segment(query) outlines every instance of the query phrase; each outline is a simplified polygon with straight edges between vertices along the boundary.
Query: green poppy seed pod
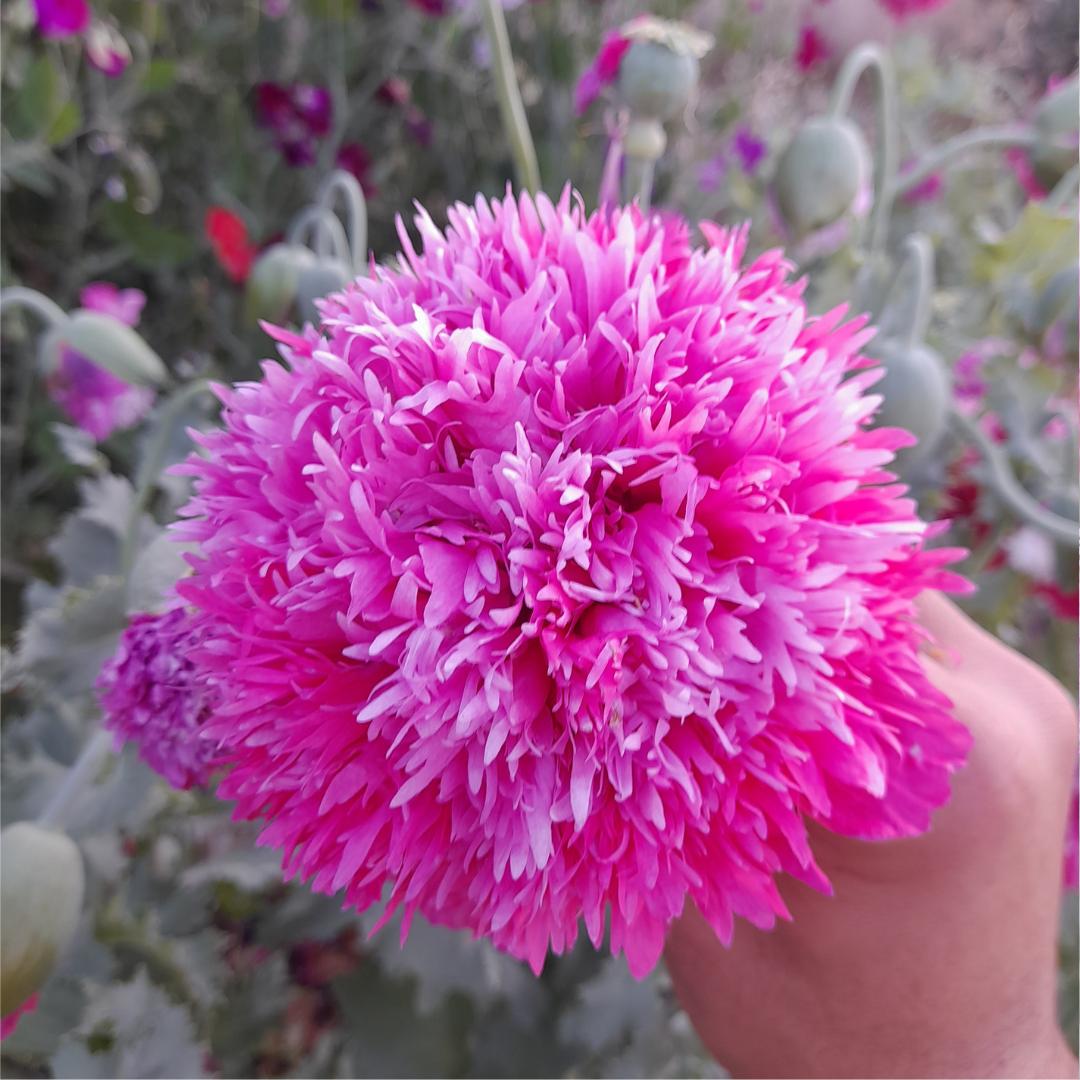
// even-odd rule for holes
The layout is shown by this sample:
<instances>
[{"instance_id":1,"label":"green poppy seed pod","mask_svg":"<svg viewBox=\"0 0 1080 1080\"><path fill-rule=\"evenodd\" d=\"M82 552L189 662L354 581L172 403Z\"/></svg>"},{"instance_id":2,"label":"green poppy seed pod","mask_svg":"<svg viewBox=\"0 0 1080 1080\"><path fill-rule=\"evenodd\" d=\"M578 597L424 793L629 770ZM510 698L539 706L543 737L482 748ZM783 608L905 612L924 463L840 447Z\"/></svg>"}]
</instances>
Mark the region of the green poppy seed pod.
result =
<instances>
[{"instance_id":1,"label":"green poppy seed pod","mask_svg":"<svg viewBox=\"0 0 1080 1080\"><path fill-rule=\"evenodd\" d=\"M78 310L50 333L42 344L43 365L52 370L61 349L67 347L79 353L99 367L127 382L138 385L160 386L168 381L168 371L163 361L136 331L114 317L92 310Z\"/></svg>"},{"instance_id":2,"label":"green poppy seed pod","mask_svg":"<svg viewBox=\"0 0 1080 1080\"><path fill-rule=\"evenodd\" d=\"M869 182L871 158L863 136L857 127L845 118L818 117L805 121L780 157L775 180L775 197L784 220L797 235L805 235L836 221L853 208L860 193Z\"/></svg>"},{"instance_id":3,"label":"green poppy seed pod","mask_svg":"<svg viewBox=\"0 0 1080 1080\"><path fill-rule=\"evenodd\" d=\"M297 285L297 305L301 321L308 321L318 324L319 314L315 306L315 301L340 290L356 276L343 261L332 258L324 258L301 270Z\"/></svg>"},{"instance_id":4,"label":"green poppy seed pod","mask_svg":"<svg viewBox=\"0 0 1080 1080\"><path fill-rule=\"evenodd\" d=\"M40 989L51 973L59 956L72 940L78 923L84 891L83 862L77 846L64 834L25 821L3 829L0 835L0 906L4 915L0 927L0 1015L7 1016Z\"/></svg>"},{"instance_id":5,"label":"green poppy seed pod","mask_svg":"<svg viewBox=\"0 0 1080 1080\"><path fill-rule=\"evenodd\" d=\"M1080 83L1075 75L1043 97L1036 108L1033 119L1033 127L1038 140L1029 155L1033 169L1039 182L1049 189L1054 187L1061 178L1078 163L1078 145L1080 141Z\"/></svg>"},{"instance_id":6,"label":"green poppy seed pod","mask_svg":"<svg viewBox=\"0 0 1080 1080\"><path fill-rule=\"evenodd\" d=\"M279 243L272 246L260 255L253 267L246 284L245 308L248 319L253 323L264 320L276 323L289 321L298 296L298 289L301 273L316 264L316 256L307 248L298 244Z\"/></svg>"},{"instance_id":7,"label":"green poppy seed pod","mask_svg":"<svg viewBox=\"0 0 1080 1080\"><path fill-rule=\"evenodd\" d=\"M904 452L909 457L920 457L933 448L945 430L951 394L948 375L939 354L923 344L912 345L893 339L870 342L866 349L867 355L879 360L885 372L884 377L871 388L871 392L882 396L883 402L874 419L875 425L881 427L898 427L910 431L920 442Z\"/></svg>"},{"instance_id":8,"label":"green poppy seed pod","mask_svg":"<svg viewBox=\"0 0 1080 1080\"><path fill-rule=\"evenodd\" d=\"M620 63L618 85L620 95L632 114L664 120L672 118L685 110L690 101L699 78L699 63L697 57L687 52L678 52L661 42L640 40L633 42Z\"/></svg>"}]
</instances>

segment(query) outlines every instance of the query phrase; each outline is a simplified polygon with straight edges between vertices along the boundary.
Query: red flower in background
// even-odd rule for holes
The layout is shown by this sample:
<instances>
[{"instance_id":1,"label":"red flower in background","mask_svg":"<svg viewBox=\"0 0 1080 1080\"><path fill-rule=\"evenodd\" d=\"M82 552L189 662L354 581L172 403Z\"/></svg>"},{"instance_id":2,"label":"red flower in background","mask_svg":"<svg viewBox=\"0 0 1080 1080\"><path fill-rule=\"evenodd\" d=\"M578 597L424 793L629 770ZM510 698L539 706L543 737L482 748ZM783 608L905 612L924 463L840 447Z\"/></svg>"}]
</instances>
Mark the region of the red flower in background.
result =
<instances>
[{"instance_id":1,"label":"red flower in background","mask_svg":"<svg viewBox=\"0 0 1080 1080\"><path fill-rule=\"evenodd\" d=\"M283 85L270 82L256 84L254 110L258 125L272 132L275 143L289 165L296 166L310 165L315 161L315 142L330 132L333 111L331 95L325 87L308 84Z\"/></svg>"},{"instance_id":2,"label":"red flower in background","mask_svg":"<svg viewBox=\"0 0 1080 1080\"><path fill-rule=\"evenodd\" d=\"M246 224L239 216L220 206L213 206L207 211L204 221L204 232L212 247L218 261L233 282L243 283L249 275L257 250L250 240Z\"/></svg>"},{"instance_id":3,"label":"red flower in background","mask_svg":"<svg viewBox=\"0 0 1080 1080\"><path fill-rule=\"evenodd\" d=\"M797 45L793 58L800 71L808 72L831 57L830 50L814 25L807 23L800 28Z\"/></svg>"},{"instance_id":4,"label":"red flower in background","mask_svg":"<svg viewBox=\"0 0 1080 1080\"><path fill-rule=\"evenodd\" d=\"M372 164L371 156L364 146L358 143L349 143L341 146L336 157L336 162L337 167L351 173L360 184L366 196L374 196L377 192L377 188L369 177Z\"/></svg>"}]
</instances>

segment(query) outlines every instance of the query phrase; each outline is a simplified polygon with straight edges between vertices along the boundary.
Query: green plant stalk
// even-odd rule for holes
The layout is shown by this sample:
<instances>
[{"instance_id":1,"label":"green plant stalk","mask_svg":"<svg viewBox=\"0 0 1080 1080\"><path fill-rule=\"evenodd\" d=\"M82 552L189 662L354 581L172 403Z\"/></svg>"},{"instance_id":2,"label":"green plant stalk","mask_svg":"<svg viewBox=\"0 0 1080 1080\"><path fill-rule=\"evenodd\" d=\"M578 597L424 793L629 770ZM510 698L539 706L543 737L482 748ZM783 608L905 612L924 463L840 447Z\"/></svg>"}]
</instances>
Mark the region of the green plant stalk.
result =
<instances>
[{"instance_id":1,"label":"green plant stalk","mask_svg":"<svg viewBox=\"0 0 1080 1080\"><path fill-rule=\"evenodd\" d=\"M58 325L67 318L66 313L50 299L35 290L20 286L13 286L0 291L0 312L15 307L23 307L37 315L42 321L51 326Z\"/></svg>"},{"instance_id":2,"label":"green plant stalk","mask_svg":"<svg viewBox=\"0 0 1080 1080\"><path fill-rule=\"evenodd\" d=\"M1004 453L985 434L974 420L953 409L950 415L950 421L955 431L978 450L988 468L991 487L1007 506L1022 520L1046 533L1056 542L1070 548L1075 548L1080 537L1080 525L1041 506L1023 487L1013 472Z\"/></svg>"},{"instance_id":3,"label":"green plant stalk","mask_svg":"<svg viewBox=\"0 0 1080 1080\"><path fill-rule=\"evenodd\" d=\"M1080 187L1080 165L1072 167L1058 182L1043 201L1043 208L1050 212L1063 211L1070 201L1075 208L1078 187Z\"/></svg>"},{"instance_id":4,"label":"green plant stalk","mask_svg":"<svg viewBox=\"0 0 1080 1080\"><path fill-rule=\"evenodd\" d=\"M329 208L314 204L303 209L289 225L286 239L289 244L304 244L306 239L314 231L314 250L321 259L331 254L355 270L355 256L344 228L338 217Z\"/></svg>"},{"instance_id":5,"label":"green plant stalk","mask_svg":"<svg viewBox=\"0 0 1080 1080\"><path fill-rule=\"evenodd\" d=\"M67 772L59 787L37 819L42 827L58 828L63 826L65 813L87 784L96 777L112 749L112 735L100 727L87 741L76 760Z\"/></svg>"},{"instance_id":6,"label":"green plant stalk","mask_svg":"<svg viewBox=\"0 0 1080 1080\"><path fill-rule=\"evenodd\" d=\"M169 441L183 409L200 394L209 390L209 382L200 379L181 387L170 396L163 406L160 420L153 440L139 470L136 492L127 521L121 549L120 570L124 580L124 590L126 595L130 585L131 572L134 565L140 520L148 505L158 478Z\"/></svg>"},{"instance_id":7,"label":"green plant stalk","mask_svg":"<svg viewBox=\"0 0 1080 1080\"><path fill-rule=\"evenodd\" d=\"M349 261L355 273L364 274L367 267L368 218L366 202L360 183L349 173L339 169L329 175L319 188L316 196L315 207L331 216L336 197L340 194L345 201L347 214L347 246L350 252Z\"/></svg>"},{"instance_id":8,"label":"green plant stalk","mask_svg":"<svg viewBox=\"0 0 1080 1080\"><path fill-rule=\"evenodd\" d=\"M897 282L906 273L914 275L913 288L909 294L912 298L908 304L908 317L905 332L905 342L909 348L923 342L930 319L934 279L933 249L928 239L924 235L916 233L907 237L904 242L901 266L897 274Z\"/></svg>"},{"instance_id":9,"label":"green plant stalk","mask_svg":"<svg viewBox=\"0 0 1080 1080\"><path fill-rule=\"evenodd\" d=\"M511 147L519 186L530 193L536 193L540 188L539 169L535 150L514 70L513 60L503 10L499 0L479 0L490 45L496 83L496 90L503 126Z\"/></svg>"},{"instance_id":10,"label":"green plant stalk","mask_svg":"<svg viewBox=\"0 0 1080 1080\"><path fill-rule=\"evenodd\" d=\"M895 78L890 58L877 44L866 43L853 50L844 60L831 93L828 114L838 119L848 114L856 84L865 71L873 71L877 81L877 133L875 161L874 201L870 219L870 252L872 257L885 251L890 215L896 192L896 176L898 168L898 122Z\"/></svg>"},{"instance_id":11,"label":"green plant stalk","mask_svg":"<svg viewBox=\"0 0 1080 1080\"><path fill-rule=\"evenodd\" d=\"M630 199L636 195L641 210L646 211L650 210L656 159L626 155L625 161L625 175L626 189Z\"/></svg>"},{"instance_id":12,"label":"green plant stalk","mask_svg":"<svg viewBox=\"0 0 1080 1080\"><path fill-rule=\"evenodd\" d=\"M1034 146L1038 139L1029 129L1012 126L975 128L950 139L931 150L900 176L895 177L892 186L892 197L896 198L913 189L935 172L945 167L974 150L992 148L1027 147Z\"/></svg>"}]
</instances>

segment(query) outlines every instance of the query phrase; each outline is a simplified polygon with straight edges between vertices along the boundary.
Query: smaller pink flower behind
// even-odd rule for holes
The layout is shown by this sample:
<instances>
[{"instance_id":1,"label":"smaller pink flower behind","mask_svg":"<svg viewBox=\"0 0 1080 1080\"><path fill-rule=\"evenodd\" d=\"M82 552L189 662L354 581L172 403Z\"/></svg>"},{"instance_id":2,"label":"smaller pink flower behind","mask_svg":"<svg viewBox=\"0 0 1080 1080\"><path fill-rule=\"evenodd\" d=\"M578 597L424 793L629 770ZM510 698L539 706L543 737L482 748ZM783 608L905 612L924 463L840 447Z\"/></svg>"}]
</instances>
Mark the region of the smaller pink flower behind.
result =
<instances>
[{"instance_id":1,"label":"smaller pink flower behind","mask_svg":"<svg viewBox=\"0 0 1080 1080\"><path fill-rule=\"evenodd\" d=\"M80 34L86 29L90 19L90 9L86 0L34 0L34 8L37 28L43 37L50 39L62 39Z\"/></svg>"},{"instance_id":2,"label":"smaller pink flower behind","mask_svg":"<svg viewBox=\"0 0 1080 1080\"><path fill-rule=\"evenodd\" d=\"M6 1039L14 1033L22 1017L36 1009L39 999L39 994L34 994L16 1009L0 1019L0 1040Z\"/></svg>"},{"instance_id":3,"label":"smaller pink flower behind","mask_svg":"<svg viewBox=\"0 0 1080 1080\"><path fill-rule=\"evenodd\" d=\"M199 623L182 607L177 606L161 614L140 614L133 618L121 638L115 654L104 666L96 684L104 713L104 727L114 733L117 750L129 741L136 742L141 759L178 790L206 784L214 768L215 752L213 744L198 734L216 699L212 689L203 682L191 655L203 638Z\"/></svg>"},{"instance_id":4,"label":"smaller pink flower behind","mask_svg":"<svg viewBox=\"0 0 1080 1080\"><path fill-rule=\"evenodd\" d=\"M617 80L622 59L631 44L631 40L625 36L620 29L609 34L605 37L593 62L580 77L575 90L575 109L578 115L583 115L605 87Z\"/></svg>"},{"instance_id":5,"label":"smaller pink flower behind","mask_svg":"<svg viewBox=\"0 0 1080 1080\"><path fill-rule=\"evenodd\" d=\"M886 9L896 22L902 22L914 16L928 13L943 6L949 0L879 0L880 5Z\"/></svg>"},{"instance_id":6,"label":"smaller pink flower behind","mask_svg":"<svg viewBox=\"0 0 1080 1080\"><path fill-rule=\"evenodd\" d=\"M46 379L47 390L54 403L79 427L100 442L115 432L135 425L149 412L154 400L154 390L128 383L100 367L73 349L64 347L61 351L57 368ZM121 290L108 282L95 282L85 287L80 294L81 305L86 309L107 315L129 326L137 325L146 295L137 289Z\"/></svg>"}]
</instances>

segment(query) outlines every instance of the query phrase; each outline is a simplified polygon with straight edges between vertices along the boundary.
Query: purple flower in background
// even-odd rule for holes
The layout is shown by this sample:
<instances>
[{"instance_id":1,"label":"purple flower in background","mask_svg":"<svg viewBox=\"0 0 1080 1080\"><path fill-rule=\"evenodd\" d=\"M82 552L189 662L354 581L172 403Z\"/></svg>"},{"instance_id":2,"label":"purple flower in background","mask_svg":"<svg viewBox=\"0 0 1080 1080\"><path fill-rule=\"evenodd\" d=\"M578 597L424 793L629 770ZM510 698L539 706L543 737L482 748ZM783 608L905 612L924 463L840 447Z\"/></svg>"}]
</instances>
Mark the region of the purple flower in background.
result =
<instances>
[{"instance_id":1,"label":"purple flower in background","mask_svg":"<svg viewBox=\"0 0 1080 1080\"><path fill-rule=\"evenodd\" d=\"M729 165L727 154L721 150L701 164L698 175L699 186L703 192L712 192L717 190L721 185L726 177Z\"/></svg>"},{"instance_id":2,"label":"purple flower in background","mask_svg":"<svg viewBox=\"0 0 1080 1080\"><path fill-rule=\"evenodd\" d=\"M328 134L331 126L333 109L330 93L325 87L308 84L283 85L271 82L262 82L255 86L255 114L258 125L270 131L279 150L289 165L302 167L315 161L316 142Z\"/></svg>"},{"instance_id":3,"label":"purple flower in background","mask_svg":"<svg viewBox=\"0 0 1080 1080\"><path fill-rule=\"evenodd\" d=\"M217 700L213 689L204 682L191 656L204 637L199 623L184 607L176 606L162 614L142 614L134 616L121 638L115 655L104 665L96 685L104 712L104 727L114 733L117 750L130 740L137 743L141 759L178 789L205 785L213 771L216 754L213 742L199 738L199 730Z\"/></svg>"},{"instance_id":4,"label":"purple flower in background","mask_svg":"<svg viewBox=\"0 0 1080 1080\"><path fill-rule=\"evenodd\" d=\"M731 145L732 149L738 160L743 171L748 175L754 174L766 155L767 147L765 142L753 135L748 127L742 125L735 131Z\"/></svg>"},{"instance_id":5,"label":"purple flower in background","mask_svg":"<svg viewBox=\"0 0 1080 1080\"><path fill-rule=\"evenodd\" d=\"M86 0L34 0L34 6L37 28L44 38L60 39L80 34L86 29L90 19L90 10Z\"/></svg>"},{"instance_id":6,"label":"purple flower in background","mask_svg":"<svg viewBox=\"0 0 1080 1080\"><path fill-rule=\"evenodd\" d=\"M365 194L371 196L375 194L377 190L370 178L370 172L372 164L371 156L365 147L359 143L351 143L341 146L336 157L336 162L337 167L351 173L360 184Z\"/></svg>"},{"instance_id":7,"label":"purple flower in background","mask_svg":"<svg viewBox=\"0 0 1080 1080\"><path fill-rule=\"evenodd\" d=\"M150 388L130 384L100 367L73 349L65 347L60 350L57 367L46 379L46 387L52 400L76 425L101 442L115 431L131 427L145 416L153 404L154 393ZM129 326L136 325L145 302L145 294L136 289L121 290L109 283L99 282L85 286L80 295L81 304L86 309L107 315Z\"/></svg>"}]
</instances>

